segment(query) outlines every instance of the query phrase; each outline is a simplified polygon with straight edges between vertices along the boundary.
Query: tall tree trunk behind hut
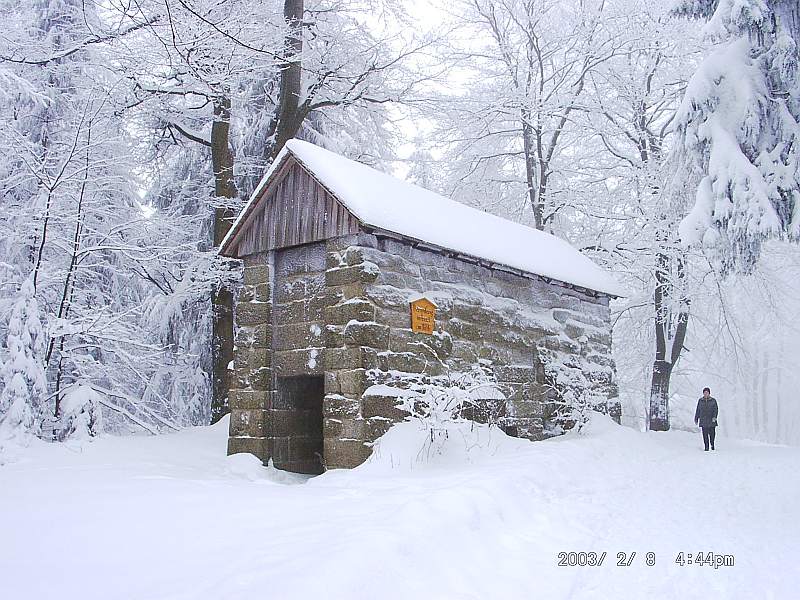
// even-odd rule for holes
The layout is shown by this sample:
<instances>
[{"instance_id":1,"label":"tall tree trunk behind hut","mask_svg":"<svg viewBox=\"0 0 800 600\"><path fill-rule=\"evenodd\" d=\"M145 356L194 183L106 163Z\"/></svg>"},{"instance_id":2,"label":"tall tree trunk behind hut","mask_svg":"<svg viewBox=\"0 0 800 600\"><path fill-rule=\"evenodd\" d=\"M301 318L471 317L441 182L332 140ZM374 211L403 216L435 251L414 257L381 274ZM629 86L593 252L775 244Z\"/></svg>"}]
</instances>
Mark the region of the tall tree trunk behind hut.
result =
<instances>
[{"instance_id":1,"label":"tall tree trunk behind hut","mask_svg":"<svg viewBox=\"0 0 800 600\"><path fill-rule=\"evenodd\" d=\"M289 27L286 39L285 61L281 71L280 94L279 104L275 115L272 136L274 143L265 149L266 158L273 160L288 140L296 135L307 113L299 106L302 89L302 24L304 9L304 0L284 0L284 16ZM228 288L221 287L212 295L213 315L213 368L211 423L216 422L229 412L228 401L228 391L230 387L230 372L228 365L233 360L234 330L233 294ZM230 144L230 97L222 97L215 104L215 118L212 126L211 143L212 159L215 181L215 193L218 198L236 198L237 192L234 177L234 157ZM216 208L214 223L214 245L218 248L231 226L235 215L230 208Z\"/></svg>"},{"instance_id":2,"label":"tall tree trunk behind hut","mask_svg":"<svg viewBox=\"0 0 800 600\"><path fill-rule=\"evenodd\" d=\"M281 70L279 102L273 122L274 131L273 135L274 143L266 148L267 158L274 159L284 146L286 142L296 136L307 114L305 107L301 107L300 99L302 91L302 61L303 39L302 24L304 9L304 0L284 0L284 17L289 27L286 39L284 58L284 64Z\"/></svg>"},{"instance_id":3,"label":"tall tree trunk behind hut","mask_svg":"<svg viewBox=\"0 0 800 600\"><path fill-rule=\"evenodd\" d=\"M211 422L215 423L229 412L228 401L228 391L230 387L230 372L228 365L233 359L234 334L233 295L231 290L222 285L212 293L213 320L212 325L212 389ZM220 97L214 103L214 119L211 132L211 150L215 184L215 194L217 198L234 199L237 195L237 189L233 178L234 156L230 144L230 97ZM232 208L225 206L215 208L213 231L213 245L218 248L231 226L236 213Z\"/></svg>"},{"instance_id":4,"label":"tall tree trunk behind hut","mask_svg":"<svg viewBox=\"0 0 800 600\"><path fill-rule=\"evenodd\" d=\"M670 429L669 408L669 393L671 374L684 346L688 323L689 311L689 302L684 296L680 298L678 311L673 310L673 303L676 294L682 294L686 275L684 258L682 254L672 258L666 251L660 251L656 257L656 264L654 296L656 347L649 404L648 429L658 431L665 431Z\"/></svg>"}]
</instances>

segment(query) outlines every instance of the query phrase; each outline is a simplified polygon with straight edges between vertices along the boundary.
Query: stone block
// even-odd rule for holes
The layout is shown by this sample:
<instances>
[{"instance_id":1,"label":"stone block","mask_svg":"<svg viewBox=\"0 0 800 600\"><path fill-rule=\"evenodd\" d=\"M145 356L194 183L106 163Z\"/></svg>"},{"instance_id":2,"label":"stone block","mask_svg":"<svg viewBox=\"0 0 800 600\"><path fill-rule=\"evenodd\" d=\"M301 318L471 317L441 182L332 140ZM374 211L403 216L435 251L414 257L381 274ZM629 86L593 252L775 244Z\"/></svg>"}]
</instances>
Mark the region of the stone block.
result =
<instances>
[{"instance_id":1,"label":"stone block","mask_svg":"<svg viewBox=\"0 0 800 600\"><path fill-rule=\"evenodd\" d=\"M380 274L374 281L377 285L393 287L399 289L412 290L419 293L425 289L424 282L422 278L411 273L405 274L387 270L383 270Z\"/></svg>"},{"instance_id":2,"label":"stone block","mask_svg":"<svg viewBox=\"0 0 800 600\"><path fill-rule=\"evenodd\" d=\"M339 251L328 251L326 254L326 259L325 264L326 270L336 268L347 266L345 261L343 257L344 249Z\"/></svg>"},{"instance_id":3,"label":"stone block","mask_svg":"<svg viewBox=\"0 0 800 600\"><path fill-rule=\"evenodd\" d=\"M232 410L240 410L245 409L249 410L258 409L265 409L269 408L269 391L240 390L229 390L229 405Z\"/></svg>"},{"instance_id":4,"label":"stone block","mask_svg":"<svg viewBox=\"0 0 800 600\"><path fill-rule=\"evenodd\" d=\"M344 336L345 344L352 346L365 346L380 349L387 349L389 345L389 327L372 322L351 321L344 327Z\"/></svg>"},{"instance_id":5,"label":"stone block","mask_svg":"<svg viewBox=\"0 0 800 600\"><path fill-rule=\"evenodd\" d=\"M572 310L579 311L581 307L580 299L574 295L568 290L564 288L561 288L561 292L559 298L558 304L556 306Z\"/></svg>"},{"instance_id":6,"label":"stone block","mask_svg":"<svg viewBox=\"0 0 800 600\"><path fill-rule=\"evenodd\" d=\"M356 283L360 283L365 284L374 282L377 278L380 272L379 267L373 263L365 262L355 266L337 267L329 269L325 272L325 286L339 286Z\"/></svg>"},{"instance_id":7,"label":"stone block","mask_svg":"<svg viewBox=\"0 0 800 600\"><path fill-rule=\"evenodd\" d=\"M611 355L605 353L591 352L593 353L588 353L586 357L588 361L594 364L604 367L614 369L615 367L615 363Z\"/></svg>"},{"instance_id":8,"label":"stone block","mask_svg":"<svg viewBox=\"0 0 800 600\"><path fill-rule=\"evenodd\" d=\"M388 254L400 256L407 258L411 255L411 245L405 241L392 238L380 238L380 249Z\"/></svg>"},{"instance_id":9,"label":"stone block","mask_svg":"<svg viewBox=\"0 0 800 600\"><path fill-rule=\"evenodd\" d=\"M274 321L276 324L297 323L308 321L308 312L306 300L299 300L289 302L274 302L273 309Z\"/></svg>"},{"instance_id":10,"label":"stone block","mask_svg":"<svg viewBox=\"0 0 800 600\"><path fill-rule=\"evenodd\" d=\"M430 374L434 374L434 365L439 364L434 360L429 358L427 359L418 353L406 352L398 353L389 351L386 355L387 366L388 370L392 370L411 373L421 373L426 372Z\"/></svg>"},{"instance_id":11,"label":"stone block","mask_svg":"<svg viewBox=\"0 0 800 600\"><path fill-rule=\"evenodd\" d=\"M337 438L342 437L343 425L343 420L336 418L326 418L323 422L323 434L324 438Z\"/></svg>"},{"instance_id":12,"label":"stone block","mask_svg":"<svg viewBox=\"0 0 800 600\"><path fill-rule=\"evenodd\" d=\"M272 288L271 284L267 283L257 284L253 286L254 300L258 302L272 302Z\"/></svg>"},{"instance_id":13,"label":"stone block","mask_svg":"<svg viewBox=\"0 0 800 600\"><path fill-rule=\"evenodd\" d=\"M234 353L234 368L248 371L270 366L271 356L270 350L266 348L257 348L244 346L246 347L237 347Z\"/></svg>"},{"instance_id":14,"label":"stone block","mask_svg":"<svg viewBox=\"0 0 800 600\"><path fill-rule=\"evenodd\" d=\"M547 402L552 394L552 388L546 385L538 380L539 375L537 367L536 381L523 384L521 387L521 400L527 402L535 402L542 403Z\"/></svg>"},{"instance_id":15,"label":"stone block","mask_svg":"<svg viewBox=\"0 0 800 600\"><path fill-rule=\"evenodd\" d=\"M506 413L507 406L505 400L495 399L478 399L464 405L462 409L461 416L466 419L479 423L486 424L497 424L503 419Z\"/></svg>"},{"instance_id":16,"label":"stone block","mask_svg":"<svg viewBox=\"0 0 800 600\"><path fill-rule=\"evenodd\" d=\"M283 278L295 276L302 276L316 272L322 272L324 269L326 250L326 244L323 242L315 242L281 249L275 253L275 259L274 264L276 276Z\"/></svg>"},{"instance_id":17,"label":"stone block","mask_svg":"<svg viewBox=\"0 0 800 600\"><path fill-rule=\"evenodd\" d=\"M333 306L344 300L344 295L341 289L335 288L337 289L326 289L323 291L317 293L306 300L310 314L315 315L319 316L314 318L321 318L324 309L330 306Z\"/></svg>"},{"instance_id":18,"label":"stone block","mask_svg":"<svg viewBox=\"0 0 800 600\"><path fill-rule=\"evenodd\" d=\"M515 427L515 437L532 440L540 440L545 439L546 435L544 434L542 418L533 417L516 417L512 418L507 418L504 423L505 427Z\"/></svg>"},{"instance_id":19,"label":"stone block","mask_svg":"<svg viewBox=\"0 0 800 600\"><path fill-rule=\"evenodd\" d=\"M472 343L461 340L453 340L453 346L452 357L468 364L474 363L478 361L478 355L476 346Z\"/></svg>"},{"instance_id":20,"label":"stone block","mask_svg":"<svg viewBox=\"0 0 800 600\"><path fill-rule=\"evenodd\" d=\"M278 377L284 377L298 375L320 375L324 373L323 364L323 357L325 350L322 348L307 348L303 349L278 351L274 352L273 366L275 373Z\"/></svg>"},{"instance_id":21,"label":"stone block","mask_svg":"<svg viewBox=\"0 0 800 600\"><path fill-rule=\"evenodd\" d=\"M364 255L365 248L357 246L350 246L341 253L342 260L345 266L357 266L365 262Z\"/></svg>"},{"instance_id":22,"label":"stone block","mask_svg":"<svg viewBox=\"0 0 800 600\"><path fill-rule=\"evenodd\" d=\"M526 287L528 282L526 277L498 268L496 269L492 269L492 277L502 283L510 286L521 287Z\"/></svg>"},{"instance_id":23,"label":"stone block","mask_svg":"<svg viewBox=\"0 0 800 600\"><path fill-rule=\"evenodd\" d=\"M255 286L242 285L237 294L236 301L237 305L255 300Z\"/></svg>"},{"instance_id":24,"label":"stone block","mask_svg":"<svg viewBox=\"0 0 800 600\"><path fill-rule=\"evenodd\" d=\"M392 309L404 314L410 314L410 304L408 300L409 296L417 292L412 292L406 289L399 289L393 286L379 284L366 286L364 292L365 297L371 302L377 306L385 308Z\"/></svg>"},{"instance_id":25,"label":"stone block","mask_svg":"<svg viewBox=\"0 0 800 600\"><path fill-rule=\"evenodd\" d=\"M360 419L355 422L358 433L357 437L369 442L373 442L386 433L394 423L392 420L386 418L378 417L376 418Z\"/></svg>"},{"instance_id":26,"label":"stone block","mask_svg":"<svg viewBox=\"0 0 800 600\"><path fill-rule=\"evenodd\" d=\"M271 314L272 304L268 302L247 302L236 305L236 323L241 326L252 326L269 323L271 320Z\"/></svg>"},{"instance_id":27,"label":"stone block","mask_svg":"<svg viewBox=\"0 0 800 600\"><path fill-rule=\"evenodd\" d=\"M473 323L462 320L458 318L452 318L447 325L447 331L456 339L461 339L473 342L480 342L484 341L484 329L481 327Z\"/></svg>"},{"instance_id":28,"label":"stone block","mask_svg":"<svg viewBox=\"0 0 800 600\"><path fill-rule=\"evenodd\" d=\"M337 371L330 371L326 370L324 374L324 392L327 394L341 394L341 388L339 384Z\"/></svg>"},{"instance_id":29,"label":"stone block","mask_svg":"<svg viewBox=\"0 0 800 600\"><path fill-rule=\"evenodd\" d=\"M230 437L266 437L265 417L266 411L262 410L249 410L233 409L231 412L229 433Z\"/></svg>"},{"instance_id":30,"label":"stone block","mask_svg":"<svg viewBox=\"0 0 800 600\"><path fill-rule=\"evenodd\" d=\"M399 422L405 419L408 413L399 407L401 400L394 396L368 395L361 398L361 414L364 419L368 419L376 417L384 418L394 422Z\"/></svg>"},{"instance_id":31,"label":"stone block","mask_svg":"<svg viewBox=\"0 0 800 600\"><path fill-rule=\"evenodd\" d=\"M345 325L351 321L375 321L375 307L371 302L356 299L325 308L323 312L324 320L327 324L338 325Z\"/></svg>"},{"instance_id":32,"label":"stone block","mask_svg":"<svg viewBox=\"0 0 800 600\"><path fill-rule=\"evenodd\" d=\"M359 396L367 387L366 369L354 369L347 371L341 371L338 373L338 377L342 394Z\"/></svg>"},{"instance_id":33,"label":"stone block","mask_svg":"<svg viewBox=\"0 0 800 600\"><path fill-rule=\"evenodd\" d=\"M335 238L325 239L325 247L328 252L340 252L346 250L348 247L360 245L359 240L360 234L351 234L342 236Z\"/></svg>"},{"instance_id":34,"label":"stone block","mask_svg":"<svg viewBox=\"0 0 800 600\"><path fill-rule=\"evenodd\" d=\"M246 376L250 386L253 390L262 391L266 391L272 389L272 369L268 367L260 367L262 368L246 371Z\"/></svg>"},{"instance_id":35,"label":"stone block","mask_svg":"<svg viewBox=\"0 0 800 600\"><path fill-rule=\"evenodd\" d=\"M325 369L329 371L344 370L349 370L361 368L365 368L363 361L363 354L361 348L326 348L323 352L323 362Z\"/></svg>"},{"instance_id":36,"label":"stone block","mask_svg":"<svg viewBox=\"0 0 800 600\"><path fill-rule=\"evenodd\" d=\"M376 370L374 369L384 370L388 369L386 361L386 352L377 350L369 347L361 347L361 354L362 360L361 367L370 370Z\"/></svg>"},{"instance_id":37,"label":"stone block","mask_svg":"<svg viewBox=\"0 0 800 600\"><path fill-rule=\"evenodd\" d=\"M323 296L326 292L325 288L324 277L322 273L317 273L297 278L286 278L278 279L275 286L274 295L274 302L279 303L286 303L298 301L309 302L317 296Z\"/></svg>"},{"instance_id":38,"label":"stone block","mask_svg":"<svg viewBox=\"0 0 800 600\"><path fill-rule=\"evenodd\" d=\"M573 320L569 320L565 323L564 328L565 334L571 338L577 340L586 334L585 329L581 325L581 324Z\"/></svg>"},{"instance_id":39,"label":"stone block","mask_svg":"<svg viewBox=\"0 0 800 600\"><path fill-rule=\"evenodd\" d=\"M323 414L324 418L329 418L342 420L351 419L358 417L361 406L359 400L349 398L336 394L326 394L323 400Z\"/></svg>"},{"instance_id":40,"label":"stone block","mask_svg":"<svg viewBox=\"0 0 800 600\"><path fill-rule=\"evenodd\" d=\"M611 344L611 338L610 333L600 330L588 330L587 335L588 341L610 348Z\"/></svg>"},{"instance_id":41,"label":"stone block","mask_svg":"<svg viewBox=\"0 0 800 600\"><path fill-rule=\"evenodd\" d=\"M540 402L515 401L510 403L508 412L516 418L541 418L543 415L543 404Z\"/></svg>"},{"instance_id":42,"label":"stone block","mask_svg":"<svg viewBox=\"0 0 800 600\"><path fill-rule=\"evenodd\" d=\"M496 364L510 363L511 361L510 351L508 349L489 344L479 346L478 351L478 356L479 360L486 360Z\"/></svg>"},{"instance_id":43,"label":"stone block","mask_svg":"<svg viewBox=\"0 0 800 600\"><path fill-rule=\"evenodd\" d=\"M247 285L268 284L270 281L270 266L267 264L259 264L252 266L246 266L244 269L244 283Z\"/></svg>"},{"instance_id":44,"label":"stone block","mask_svg":"<svg viewBox=\"0 0 800 600\"><path fill-rule=\"evenodd\" d=\"M345 346L344 327L337 325L326 325L322 333L323 345L327 348L342 348Z\"/></svg>"},{"instance_id":45,"label":"stone block","mask_svg":"<svg viewBox=\"0 0 800 600\"><path fill-rule=\"evenodd\" d=\"M259 253L250 254L243 256L241 259L244 267L250 267L263 265L269 263L269 252L257 252Z\"/></svg>"},{"instance_id":46,"label":"stone block","mask_svg":"<svg viewBox=\"0 0 800 600\"><path fill-rule=\"evenodd\" d=\"M266 349L271 347L272 337L272 328L270 324L263 324L250 327L238 327L236 331L236 345L241 348L246 347L257 349Z\"/></svg>"},{"instance_id":47,"label":"stone block","mask_svg":"<svg viewBox=\"0 0 800 600\"><path fill-rule=\"evenodd\" d=\"M360 417L344 419L343 418L341 432L339 436L340 439L362 439L360 436L360 431L359 424L361 420Z\"/></svg>"},{"instance_id":48,"label":"stone block","mask_svg":"<svg viewBox=\"0 0 800 600\"><path fill-rule=\"evenodd\" d=\"M507 366L498 365L494 370L497 381L512 383L518 383L535 382L536 378L536 369L532 366L515 365Z\"/></svg>"},{"instance_id":49,"label":"stone block","mask_svg":"<svg viewBox=\"0 0 800 600\"><path fill-rule=\"evenodd\" d=\"M324 442L324 452L326 467L330 469L337 468L353 468L361 464L367 460L371 454L371 448L366 445L363 441L352 439L336 439L326 438Z\"/></svg>"},{"instance_id":50,"label":"stone block","mask_svg":"<svg viewBox=\"0 0 800 600\"><path fill-rule=\"evenodd\" d=\"M323 329L321 324L313 323L293 323L295 324L275 325L273 332L273 346L276 351L287 350L297 350L314 347L323 347Z\"/></svg>"},{"instance_id":51,"label":"stone block","mask_svg":"<svg viewBox=\"0 0 800 600\"><path fill-rule=\"evenodd\" d=\"M230 455L240 453L249 453L254 455L266 463L270 457L267 448L266 440L263 438L241 437L229 437L227 447L227 454Z\"/></svg>"},{"instance_id":52,"label":"stone block","mask_svg":"<svg viewBox=\"0 0 800 600\"><path fill-rule=\"evenodd\" d=\"M580 354L581 348L576 342L564 336L547 336L538 343L543 347L550 350L576 355Z\"/></svg>"},{"instance_id":53,"label":"stone block","mask_svg":"<svg viewBox=\"0 0 800 600\"><path fill-rule=\"evenodd\" d=\"M402 353L406 352L415 354L430 361L446 360L453 353L453 341L451 335L446 332L436 332L432 335L414 332L409 329L392 329L390 334L389 349L393 352Z\"/></svg>"},{"instance_id":54,"label":"stone block","mask_svg":"<svg viewBox=\"0 0 800 600\"><path fill-rule=\"evenodd\" d=\"M450 270L445 267L435 266L422 266L419 270L423 279L427 281L431 281L447 283L461 284L465 282L462 274Z\"/></svg>"},{"instance_id":55,"label":"stone block","mask_svg":"<svg viewBox=\"0 0 800 600\"><path fill-rule=\"evenodd\" d=\"M565 324L568 320L574 317L574 313L568 310L559 308L554 308L556 309L552 309L552 317L561 324Z\"/></svg>"},{"instance_id":56,"label":"stone block","mask_svg":"<svg viewBox=\"0 0 800 600\"><path fill-rule=\"evenodd\" d=\"M230 374L231 379L230 382L230 390L245 390L250 389L249 373L247 371L239 370L234 369Z\"/></svg>"},{"instance_id":57,"label":"stone block","mask_svg":"<svg viewBox=\"0 0 800 600\"><path fill-rule=\"evenodd\" d=\"M382 271L390 271L401 274L417 277L421 277L421 271L418 265L408 260L402 256L375 249L363 249L362 255L365 259L378 265Z\"/></svg>"},{"instance_id":58,"label":"stone block","mask_svg":"<svg viewBox=\"0 0 800 600\"><path fill-rule=\"evenodd\" d=\"M411 323L410 309L407 304L403 310L388 308L377 306L375 321L383 325L386 325L394 329L410 329Z\"/></svg>"}]
</instances>

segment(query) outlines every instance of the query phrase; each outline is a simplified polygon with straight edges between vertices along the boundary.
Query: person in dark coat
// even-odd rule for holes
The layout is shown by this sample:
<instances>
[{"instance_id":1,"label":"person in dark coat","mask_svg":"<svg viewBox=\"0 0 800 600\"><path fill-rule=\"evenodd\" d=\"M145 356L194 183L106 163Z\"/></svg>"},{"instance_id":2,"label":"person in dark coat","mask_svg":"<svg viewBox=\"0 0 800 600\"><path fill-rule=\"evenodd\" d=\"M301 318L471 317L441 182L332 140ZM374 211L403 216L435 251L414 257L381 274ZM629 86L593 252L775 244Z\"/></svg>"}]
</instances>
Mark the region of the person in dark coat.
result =
<instances>
[{"instance_id":1,"label":"person in dark coat","mask_svg":"<svg viewBox=\"0 0 800 600\"><path fill-rule=\"evenodd\" d=\"M705 449L705 451L709 451L709 443L711 451L715 449L715 429L717 425L718 407L716 400L710 394L710 389L707 387L703 389L703 395L698 401L695 416L695 423L701 427Z\"/></svg>"}]
</instances>

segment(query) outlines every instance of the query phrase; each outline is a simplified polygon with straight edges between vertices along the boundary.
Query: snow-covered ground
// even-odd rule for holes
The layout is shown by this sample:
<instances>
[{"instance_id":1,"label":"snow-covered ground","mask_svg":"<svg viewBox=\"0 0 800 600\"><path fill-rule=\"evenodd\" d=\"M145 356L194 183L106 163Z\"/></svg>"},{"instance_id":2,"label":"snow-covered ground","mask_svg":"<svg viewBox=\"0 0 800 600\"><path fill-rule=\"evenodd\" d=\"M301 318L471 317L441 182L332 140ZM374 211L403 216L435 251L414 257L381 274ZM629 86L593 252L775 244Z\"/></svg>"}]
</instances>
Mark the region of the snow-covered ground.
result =
<instances>
[{"instance_id":1,"label":"snow-covered ground","mask_svg":"<svg viewBox=\"0 0 800 600\"><path fill-rule=\"evenodd\" d=\"M717 452L702 452L700 435L686 432L639 433L598 416L587 433L534 443L508 438L496 431L451 431L442 453L418 461L416 454L427 434L411 422L390 430L374 460L353 471L332 471L311 480L258 466L248 455L225 457L226 424L157 437L109 437L75 446L37 444L0 469L0 597L11 599L123 599L454 598L718 598L796 599L800 584L799 449L719 438ZM676 565L677 553L702 553L734 555L734 566ZM558 566L558 552L607 552L602 566ZM629 566L617 566L617 553L636 554ZM655 565L646 565L646 552L655 552Z\"/></svg>"}]
</instances>

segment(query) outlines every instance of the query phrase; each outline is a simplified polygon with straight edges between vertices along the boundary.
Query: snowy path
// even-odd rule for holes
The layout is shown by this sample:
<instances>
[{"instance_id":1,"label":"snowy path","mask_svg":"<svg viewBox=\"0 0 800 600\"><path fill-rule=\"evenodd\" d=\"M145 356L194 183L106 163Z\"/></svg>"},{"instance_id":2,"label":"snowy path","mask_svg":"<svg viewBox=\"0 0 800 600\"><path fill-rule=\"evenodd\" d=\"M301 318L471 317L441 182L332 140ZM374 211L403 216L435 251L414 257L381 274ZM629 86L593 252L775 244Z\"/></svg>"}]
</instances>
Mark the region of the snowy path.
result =
<instances>
[{"instance_id":1,"label":"snowy path","mask_svg":"<svg viewBox=\"0 0 800 600\"><path fill-rule=\"evenodd\" d=\"M467 464L462 440L451 439L453 451L428 464L390 468L416 431L395 429L377 460L351 472L333 471L299 486L276 482L277 471L256 468L244 457L224 458L225 425L154 438L106 438L72 449L40 444L17 462L0 467L0 597L12 599L70 599L365 598L721 598L796 599L800 582L800 531L796 504L800 495L800 449L719 439L717 453L701 452L699 435L680 432L642 434L598 419L591 433L532 444L495 435L491 446L473 447ZM679 552L734 554L733 567L679 566L673 561ZM556 566L558 551L606 551L603 566ZM617 552L635 553L631 566L616 566ZM656 565L645 565L645 552L655 552Z\"/></svg>"}]
</instances>

